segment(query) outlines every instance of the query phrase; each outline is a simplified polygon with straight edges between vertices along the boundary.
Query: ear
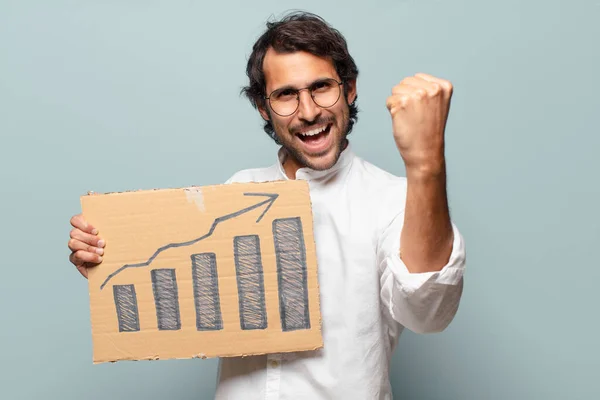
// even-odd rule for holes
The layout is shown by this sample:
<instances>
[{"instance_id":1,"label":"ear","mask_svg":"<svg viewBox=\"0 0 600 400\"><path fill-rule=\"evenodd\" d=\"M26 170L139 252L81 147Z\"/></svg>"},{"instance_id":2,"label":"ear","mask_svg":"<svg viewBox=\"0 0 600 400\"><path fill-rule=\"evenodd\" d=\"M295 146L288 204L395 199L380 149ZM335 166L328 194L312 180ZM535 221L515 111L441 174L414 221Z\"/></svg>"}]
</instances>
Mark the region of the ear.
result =
<instances>
[{"instance_id":1,"label":"ear","mask_svg":"<svg viewBox=\"0 0 600 400\"><path fill-rule=\"evenodd\" d=\"M352 104L355 100L357 96L356 79L352 79L354 80L349 80L346 85L347 87L346 95L346 99L348 104Z\"/></svg>"},{"instance_id":2,"label":"ear","mask_svg":"<svg viewBox=\"0 0 600 400\"><path fill-rule=\"evenodd\" d=\"M269 113L268 112L265 107L266 107L266 105L264 106L259 106L258 108L259 112L264 120L266 121L270 121Z\"/></svg>"}]
</instances>

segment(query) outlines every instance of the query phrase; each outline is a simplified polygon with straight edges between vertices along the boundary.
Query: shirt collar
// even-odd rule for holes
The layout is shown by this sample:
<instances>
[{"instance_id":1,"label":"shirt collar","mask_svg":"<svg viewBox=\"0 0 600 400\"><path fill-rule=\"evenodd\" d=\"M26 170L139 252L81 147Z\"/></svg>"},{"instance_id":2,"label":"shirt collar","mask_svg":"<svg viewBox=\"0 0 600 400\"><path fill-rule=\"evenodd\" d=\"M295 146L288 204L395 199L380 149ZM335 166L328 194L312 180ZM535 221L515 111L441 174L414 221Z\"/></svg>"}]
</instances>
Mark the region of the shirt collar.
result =
<instances>
[{"instance_id":1,"label":"shirt collar","mask_svg":"<svg viewBox=\"0 0 600 400\"><path fill-rule=\"evenodd\" d=\"M354 153L350 143L348 140L346 148L342 152L336 163L330 168L326 170L316 170L306 167L299 168L296 174L296 179L311 180L324 178L334 174L348 166L354 158ZM288 154L287 150L283 147L280 147L277 153L278 161L276 165L280 176L285 180L289 180L283 168L283 164Z\"/></svg>"}]
</instances>

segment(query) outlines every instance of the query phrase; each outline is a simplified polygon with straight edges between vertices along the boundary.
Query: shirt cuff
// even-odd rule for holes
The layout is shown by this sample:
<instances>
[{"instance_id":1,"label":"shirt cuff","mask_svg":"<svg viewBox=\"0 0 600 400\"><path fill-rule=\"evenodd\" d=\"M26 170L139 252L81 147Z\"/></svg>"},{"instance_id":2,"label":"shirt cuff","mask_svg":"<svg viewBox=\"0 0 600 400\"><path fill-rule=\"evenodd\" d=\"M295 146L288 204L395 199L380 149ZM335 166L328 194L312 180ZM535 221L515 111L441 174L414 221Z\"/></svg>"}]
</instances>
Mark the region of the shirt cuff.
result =
<instances>
[{"instance_id":1,"label":"shirt cuff","mask_svg":"<svg viewBox=\"0 0 600 400\"><path fill-rule=\"evenodd\" d=\"M382 303L395 321L417 333L440 332L448 326L456 314L462 293L463 285L463 277L466 261L464 239L453 224L454 237L451 255L447 264L439 271L416 273L409 272L399 255L398 251L391 253L382 261L381 286L381 297Z\"/></svg>"},{"instance_id":2,"label":"shirt cuff","mask_svg":"<svg viewBox=\"0 0 600 400\"><path fill-rule=\"evenodd\" d=\"M442 269L438 271L411 273L407 268L400 256L399 251L387 256L384 260L384 264L383 272L387 271L393 275L400 290L407 295L410 295L427 283L438 283L448 285L455 285L459 283L464 273L466 258L465 244L464 239L454 224L452 224L453 234L454 237L451 254L447 263Z\"/></svg>"}]
</instances>

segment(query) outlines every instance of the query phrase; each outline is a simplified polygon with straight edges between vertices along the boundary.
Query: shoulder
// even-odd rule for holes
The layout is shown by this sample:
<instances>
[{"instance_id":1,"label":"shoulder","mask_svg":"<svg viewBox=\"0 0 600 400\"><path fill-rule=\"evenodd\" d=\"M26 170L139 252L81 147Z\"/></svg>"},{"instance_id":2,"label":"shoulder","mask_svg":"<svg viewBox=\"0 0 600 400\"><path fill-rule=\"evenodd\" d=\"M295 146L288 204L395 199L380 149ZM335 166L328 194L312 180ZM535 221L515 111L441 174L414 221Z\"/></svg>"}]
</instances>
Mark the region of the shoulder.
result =
<instances>
[{"instance_id":1,"label":"shoulder","mask_svg":"<svg viewBox=\"0 0 600 400\"><path fill-rule=\"evenodd\" d=\"M372 191L372 194L381 193L381 194L388 193L400 194L406 192L407 184L406 177L393 174L360 157L356 156L354 159L353 164L354 174L358 176L360 185Z\"/></svg>"},{"instance_id":2,"label":"shoulder","mask_svg":"<svg viewBox=\"0 0 600 400\"><path fill-rule=\"evenodd\" d=\"M359 157L355 157L352 167L352 191L355 198L360 199L361 205L363 212L368 212L372 217L373 222L379 231L388 226L401 215L403 215L406 203L407 187L407 181L406 177L400 176L387 171L376 165Z\"/></svg>"}]
</instances>

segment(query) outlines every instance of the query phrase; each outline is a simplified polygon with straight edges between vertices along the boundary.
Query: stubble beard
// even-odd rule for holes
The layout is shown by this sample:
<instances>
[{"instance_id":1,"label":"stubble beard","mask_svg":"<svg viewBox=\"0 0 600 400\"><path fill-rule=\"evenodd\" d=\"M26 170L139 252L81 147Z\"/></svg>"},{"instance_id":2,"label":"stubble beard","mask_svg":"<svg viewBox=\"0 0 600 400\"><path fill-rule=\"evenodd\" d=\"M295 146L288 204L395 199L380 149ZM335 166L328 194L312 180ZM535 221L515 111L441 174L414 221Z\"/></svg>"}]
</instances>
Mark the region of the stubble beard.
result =
<instances>
[{"instance_id":1,"label":"stubble beard","mask_svg":"<svg viewBox=\"0 0 600 400\"><path fill-rule=\"evenodd\" d=\"M292 144L295 139L295 132L299 127L295 127L291 128L292 133L288 131L285 136L282 135L277 132L278 128L274 127L277 136L282 146L288 153L292 157L304 167L319 171L329 169L335 165L339 159L342 152L345 148L346 139L348 134L349 120L349 107L347 104L341 115L342 121L339 138L334 143L334 156L332 161L324 165L311 162L310 158L305 156L304 153ZM329 118L320 118L310 125L304 124L304 128L324 123L332 123L332 131L335 127L337 131L337 118L333 116ZM325 156L332 150L328 149L324 154L317 154L316 157ZM333 135L333 132L328 133Z\"/></svg>"}]
</instances>

